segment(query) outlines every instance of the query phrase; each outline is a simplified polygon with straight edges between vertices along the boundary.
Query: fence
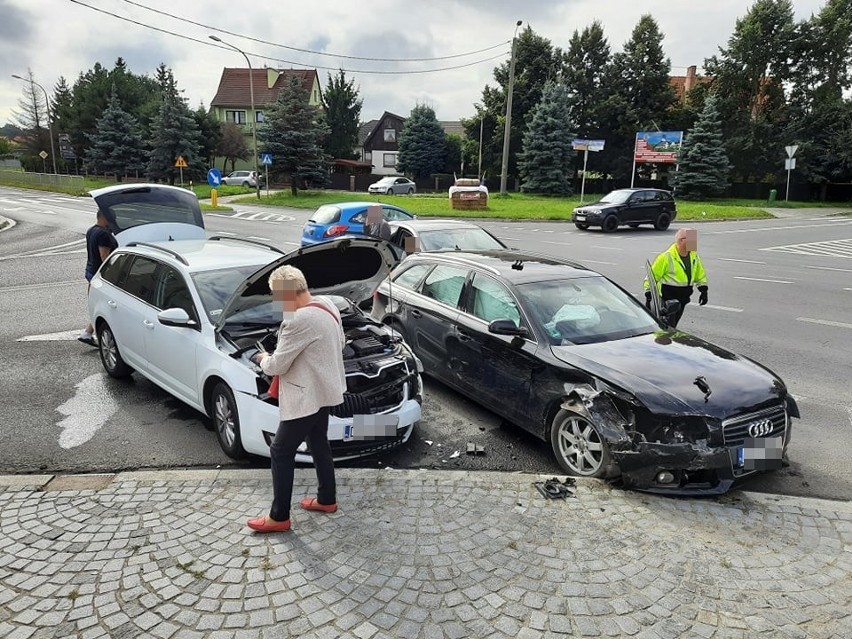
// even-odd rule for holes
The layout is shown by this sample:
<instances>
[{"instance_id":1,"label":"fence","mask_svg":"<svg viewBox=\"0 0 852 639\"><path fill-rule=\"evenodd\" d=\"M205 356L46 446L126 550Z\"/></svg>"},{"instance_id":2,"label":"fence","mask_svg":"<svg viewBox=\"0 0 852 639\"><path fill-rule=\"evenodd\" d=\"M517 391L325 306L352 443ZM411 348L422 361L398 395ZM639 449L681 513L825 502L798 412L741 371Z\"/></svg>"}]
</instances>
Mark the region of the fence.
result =
<instances>
[{"instance_id":1,"label":"fence","mask_svg":"<svg viewBox=\"0 0 852 639\"><path fill-rule=\"evenodd\" d=\"M60 186L67 189L77 188L82 191L84 188L84 180L83 176L25 172L17 170L0 169L0 182L10 184L8 183L23 185L43 185Z\"/></svg>"}]
</instances>

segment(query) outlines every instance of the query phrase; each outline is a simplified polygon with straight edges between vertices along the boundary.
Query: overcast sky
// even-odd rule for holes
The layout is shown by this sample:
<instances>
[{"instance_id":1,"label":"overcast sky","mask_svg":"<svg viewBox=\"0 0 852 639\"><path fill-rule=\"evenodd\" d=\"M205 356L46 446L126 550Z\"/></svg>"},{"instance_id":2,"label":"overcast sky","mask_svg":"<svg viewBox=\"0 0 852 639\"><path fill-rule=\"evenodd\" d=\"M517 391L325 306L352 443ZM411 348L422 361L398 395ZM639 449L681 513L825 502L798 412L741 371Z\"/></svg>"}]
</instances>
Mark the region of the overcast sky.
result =
<instances>
[{"instance_id":1,"label":"overcast sky","mask_svg":"<svg viewBox=\"0 0 852 639\"><path fill-rule=\"evenodd\" d=\"M341 67L348 70L413 71L477 63L460 69L405 75L353 74L364 102L362 120L377 118L386 110L406 116L416 103L429 103L442 121L470 116L486 82L492 82L492 68L507 57L515 22L520 19L564 50L575 28L580 30L596 19L601 21L613 51L619 51L642 14L652 13L665 35L664 48L673 65L672 74L684 74L687 65L699 65L727 42L736 21L752 3L747 0L483 0L360 0L260 1L207 0L0 0L0 125L9 122L22 94L22 84L10 74L26 75L28 67L50 94L61 75L72 85L78 76L98 62L111 69L118 56L124 58L132 72L152 74L161 61L171 67L192 108L213 99L223 67L246 67L244 57L231 50L217 49L207 35L215 33L248 53L253 66L302 67L317 68L324 87L328 71ZM475 55L422 62L395 62L356 60L299 52L284 46L332 54L370 58L431 58L464 54L502 43L506 44ZM825 0L793 0L798 19L819 11ZM116 18L104 11L195 40L189 40ZM149 10L175 15L178 19Z\"/></svg>"}]
</instances>

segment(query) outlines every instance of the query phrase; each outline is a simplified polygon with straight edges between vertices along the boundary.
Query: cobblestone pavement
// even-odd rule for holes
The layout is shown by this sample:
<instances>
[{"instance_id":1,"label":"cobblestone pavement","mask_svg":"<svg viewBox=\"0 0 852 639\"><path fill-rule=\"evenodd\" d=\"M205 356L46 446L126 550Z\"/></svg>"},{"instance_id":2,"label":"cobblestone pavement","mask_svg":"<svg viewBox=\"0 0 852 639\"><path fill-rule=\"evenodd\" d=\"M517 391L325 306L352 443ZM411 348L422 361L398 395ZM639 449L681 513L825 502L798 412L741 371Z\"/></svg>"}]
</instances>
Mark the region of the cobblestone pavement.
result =
<instances>
[{"instance_id":1,"label":"cobblestone pavement","mask_svg":"<svg viewBox=\"0 0 852 639\"><path fill-rule=\"evenodd\" d=\"M139 472L86 478L0 477L0 637L7 639L55 637L92 639L137 637L234 639L292 637L515 638L598 636L633 637L852 637L852 503L738 493L714 500L672 499L624 492L596 482L578 482L575 499L545 500L531 485L539 476L515 474L374 470L338 470L340 510L334 516L293 510L294 531L262 536L244 527L245 518L266 512L272 494L268 470ZM313 471L298 470L294 499L313 494Z\"/></svg>"}]
</instances>

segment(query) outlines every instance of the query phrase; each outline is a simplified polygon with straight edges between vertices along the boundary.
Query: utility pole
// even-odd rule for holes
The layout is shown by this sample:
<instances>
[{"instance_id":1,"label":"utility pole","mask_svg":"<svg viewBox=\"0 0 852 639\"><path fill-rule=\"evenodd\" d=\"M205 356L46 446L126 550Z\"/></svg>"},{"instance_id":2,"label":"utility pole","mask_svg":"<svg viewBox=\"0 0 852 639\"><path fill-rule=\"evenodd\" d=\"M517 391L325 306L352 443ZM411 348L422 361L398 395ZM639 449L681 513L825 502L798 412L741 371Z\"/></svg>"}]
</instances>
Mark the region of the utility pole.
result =
<instances>
[{"instance_id":1,"label":"utility pole","mask_svg":"<svg viewBox=\"0 0 852 639\"><path fill-rule=\"evenodd\" d=\"M511 124L512 110L512 103L514 79L517 30L521 25L523 21L519 20L516 24L515 34L513 34L510 63L510 69L508 86L507 91L507 97L502 158L500 190L500 195L507 195L508 166Z\"/></svg>"},{"instance_id":2,"label":"utility pole","mask_svg":"<svg viewBox=\"0 0 852 639\"><path fill-rule=\"evenodd\" d=\"M481 166L482 160L483 131L484 113L480 113L480 126L479 147L478 162L477 169L478 177L481 182L482 176Z\"/></svg>"}]
</instances>

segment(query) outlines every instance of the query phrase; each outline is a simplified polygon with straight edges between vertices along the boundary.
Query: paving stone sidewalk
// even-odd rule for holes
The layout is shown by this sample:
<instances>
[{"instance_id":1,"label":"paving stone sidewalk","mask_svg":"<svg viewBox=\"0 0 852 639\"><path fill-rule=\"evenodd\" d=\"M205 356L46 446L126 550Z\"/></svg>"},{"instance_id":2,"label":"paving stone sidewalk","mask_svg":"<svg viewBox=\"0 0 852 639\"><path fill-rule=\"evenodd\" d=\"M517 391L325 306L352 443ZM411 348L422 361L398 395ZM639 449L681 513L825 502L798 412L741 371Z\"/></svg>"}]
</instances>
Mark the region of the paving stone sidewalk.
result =
<instances>
[{"instance_id":1,"label":"paving stone sidewalk","mask_svg":"<svg viewBox=\"0 0 852 639\"><path fill-rule=\"evenodd\" d=\"M852 504L735 492L721 499L671 499L621 491L593 481L578 481L575 498L547 501L531 485L542 477L518 474L338 469L340 510L334 516L293 510L293 532L260 536L244 527L245 518L266 512L271 496L269 471L186 471L140 472L76 479L23 476L0 477L0 637L5 639L137 637L235 639L292 637L419 638L656 637L852 637ZM313 493L313 470L298 470L293 500Z\"/></svg>"}]
</instances>

